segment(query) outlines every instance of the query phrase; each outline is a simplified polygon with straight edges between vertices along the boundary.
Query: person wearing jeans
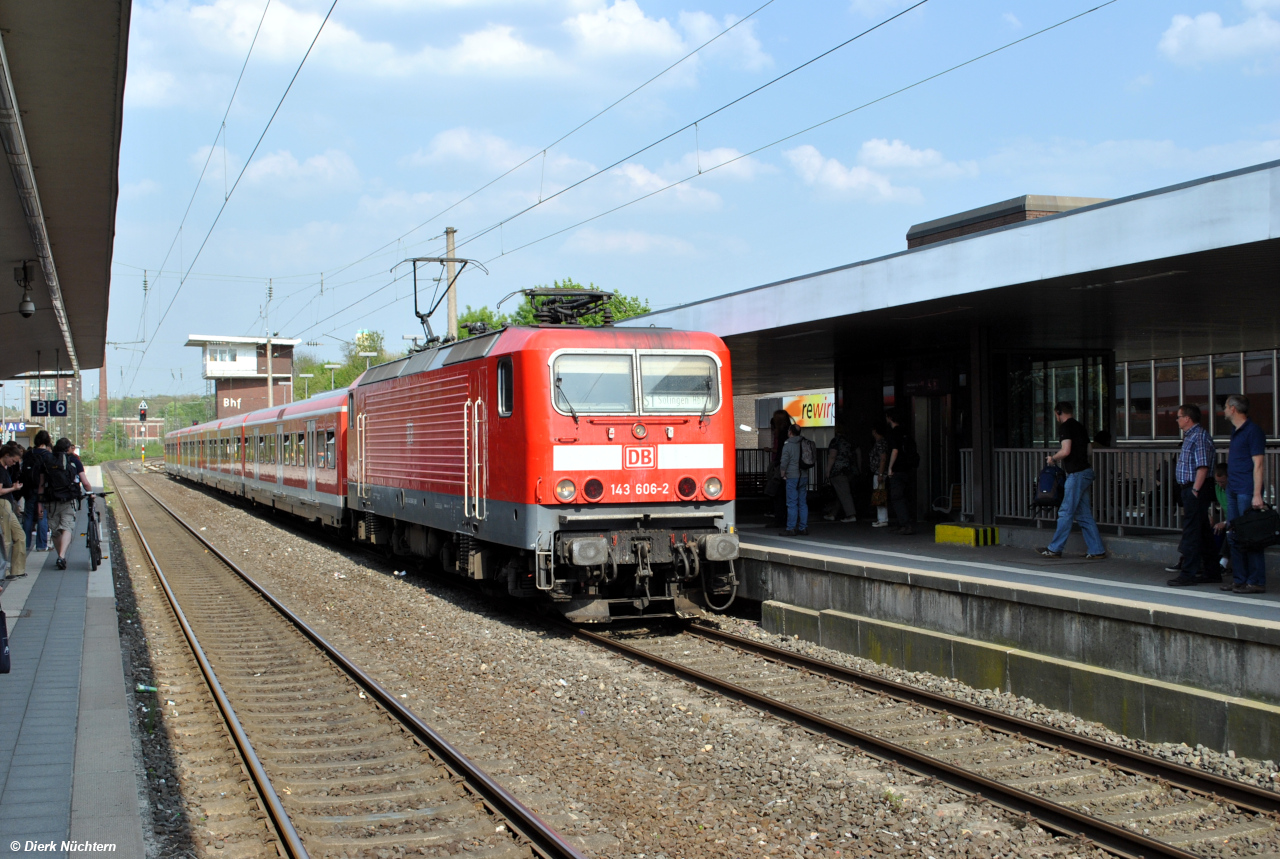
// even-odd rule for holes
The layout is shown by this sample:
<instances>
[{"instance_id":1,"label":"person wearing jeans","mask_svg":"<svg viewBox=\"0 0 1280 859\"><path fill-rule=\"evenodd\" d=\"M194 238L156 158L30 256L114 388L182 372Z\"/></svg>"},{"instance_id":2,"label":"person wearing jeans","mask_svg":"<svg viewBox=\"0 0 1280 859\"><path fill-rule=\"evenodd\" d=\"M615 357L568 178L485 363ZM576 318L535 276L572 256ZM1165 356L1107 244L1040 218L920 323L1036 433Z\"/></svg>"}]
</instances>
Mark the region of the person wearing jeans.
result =
<instances>
[{"instance_id":1,"label":"person wearing jeans","mask_svg":"<svg viewBox=\"0 0 1280 859\"><path fill-rule=\"evenodd\" d=\"M801 464L801 431L799 425L791 424L788 430L789 436L782 449L780 461L781 475L785 478L787 515L786 530L780 533L783 536L807 535L808 506L807 501L808 482L807 469Z\"/></svg>"},{"instance_id":2,"label":"person wearing jeans","mask_svg":"<svg viewBox=\"0 0 1280 859\"><path fill-rule=\"evenodd\" d=\"M1249 402L1243 395L1234 394L1226 398L1224 413L1233 426L1228 456L1227 497L1229 520L1233 520L1251 509L1263 509L1262 489L1265 479L1265 434L1259 426L1248 418ZM1236 543L1232 534L1228 532L1231 549L1232 568L1234 581L1221 585L1222 590L1246 594L1264 593L1266 589L1265 574L1265 557L1262 551L1245 551Z\"/></svg>"},{"instance_id":3,"label":"person wearing jeans","mask_svg":"<svg viewBox=\"0 0 1280 859\"><path fill-rule=\"evenodd\" d=\"M1040 555L1060 558L1074 523L1079 523L1086 545L1086 559L1097 560L1107 557L1105 547L1091 509L1090 491L1095 476L1088 459L1088 439L1083 426L1073 418L1074 406L1069 402L1064 401L1055 404L1055 415L1059 425L1060 450L1046 457L1047 465L1060 464L1067 473L1063 500L1059 508L1057 528L1054 537L1048 546L1037 550Z\"/></svg>"}]
</instances>

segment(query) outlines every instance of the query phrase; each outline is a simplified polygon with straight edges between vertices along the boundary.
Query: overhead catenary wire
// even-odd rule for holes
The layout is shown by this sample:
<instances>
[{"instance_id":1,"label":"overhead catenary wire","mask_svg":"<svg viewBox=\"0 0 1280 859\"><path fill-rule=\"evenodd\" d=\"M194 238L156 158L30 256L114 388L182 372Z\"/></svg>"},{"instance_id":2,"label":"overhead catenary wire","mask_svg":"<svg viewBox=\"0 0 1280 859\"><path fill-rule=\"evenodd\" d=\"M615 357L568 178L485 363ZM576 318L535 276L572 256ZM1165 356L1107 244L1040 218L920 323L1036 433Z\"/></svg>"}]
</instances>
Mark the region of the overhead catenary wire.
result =
<instances>
[{"instance_id":1,"label":"overhead catenary wire","mask_svg":"<svg viewBox=\"0 0 1280 859\"><path fill-rule=\"evenodd\" d=\"M459 247L480 238L529 212L598 177L688 130L696 128L699 124L797 73L805 68L846 47L926 4L930 0L918 0L913 4L882 20L868 28L760 85L625 156L554 193L475 233L458 243Z\"/></svg>"},{"instance_id":2,"label":"overhead catenary wire","mask_svg":"<svg viewBox=\"0 0 1280 859\"><path fill-rule=\"evenodd\" d=\"M988 58L1112 5L1120 0L1108 0L1100 4L932 74L840 113L774 140L731 159L645 194L569 226L560 229L486 260L487 264L577 228L715 171L719 169L808 133ZM324 322L343 313L389 287L390 282L319 322ZM397 298L344 323L351 324L393 306L403 299Z\"/></svg>"},{"instance_id":3,"label":"overhead catenary wire","mask_svg":"<svg viewBox=\"0 0 1280 859\"><path fill-rule=\"evenodd\" d=\"M139 365L150 347L177 299L186 280L201 254L254 157L285 101L339 0L333 0L326 14L270 116L259 137L231 187L227 193L214 219L186 270L151 336L147 340L139 360Z\"/></svg>"},{"instance_id":4,"label":"overhead catenary wire","mask_svg":"<svg viewBox=\"0 0 1280 859\"><path fill-rule=\"evenodd\" d=\"M1109 0L1105 2L962 62L792 133L734 157L712 167L702 168L697 172L583 220L501 253L485 261L487 264L611 214L734 163L791 140L956 71L1077 20L1113 4L1120 0ZM478 235L457 244L458 248L481 236Z\"/></svg>"},{"instance_id":5,"label":"overhead catenary wire","mask_svg":"<svg viewBox=\"0 0 1280 859\"><path fill-rule=\"evenodd\" d=\"M226 148L225 133L225 126L255 46L272 0L267 0L254 33L243 63L212 144L194 188L173 239L160 266L156 270L158 279L179 240L187 218L190 212L220 137L223 139L224 153ZM142 336L146 333L141 330L137 336ZM143 318L145 319L145 296Z\"/></svg>"},{"instance_id":6,"label":"overhead catenary wire","mask_svg":"<svg viewBox=\"0 0 1280 859\"><path fill-rule=\"evenodd\" d=\"M679 66L698 53L752 18L777 0L767 0L763 4L684 55L550 143L537 150L527 158L438 212L411 229L366 255L333 271L334 275L371 258L403 240L463 203L471 199L538 158L543 158L543 168L545 172L545 157L548 150L557 146Z\"/></svg>"}]
</instances>

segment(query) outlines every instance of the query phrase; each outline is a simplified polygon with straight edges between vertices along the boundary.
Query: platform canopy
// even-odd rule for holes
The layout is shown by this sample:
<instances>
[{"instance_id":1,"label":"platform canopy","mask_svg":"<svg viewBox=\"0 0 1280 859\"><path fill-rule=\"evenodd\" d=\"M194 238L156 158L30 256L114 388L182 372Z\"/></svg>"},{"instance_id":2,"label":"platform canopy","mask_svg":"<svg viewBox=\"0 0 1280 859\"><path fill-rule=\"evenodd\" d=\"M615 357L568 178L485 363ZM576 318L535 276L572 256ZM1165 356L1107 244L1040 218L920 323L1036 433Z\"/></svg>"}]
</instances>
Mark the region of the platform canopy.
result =
<instances>
[{"instance_id":1,"label":"platform canopy","mask_svg":"<svg viewBox=\"0 0 1280 859\"><path fill-rule=\"evenodd\" d=\"M747 394L831 386L837 353L851 359L967 345L975 326L986 326L992 348L1076 351L1111 350L1118 361L1275 348L1280 342L1280 160L930 244L894 254L752 288L627 320L622 325L654 325L712 332L724 337L732 352L735 392Z\"/></svg>"},{"instance_id":2,"label":"platform canopy","mask_svg":"<svg viewBox=\"0 0 1280 859\"><path fill-rule=\"evenodd\" d=\"M0 0L0 41L4 57L0 69L0 133L10 169L0 168L0 344L0 378L8 378L37 369L37 349L41 370L99 368L104 360L111 262L118 191L118 170L130 11L128 0ZM26 262L31 263L30 295L36 307L28 319L18 311L24 293L12 272Z\"/></svg>"}]
</instances>

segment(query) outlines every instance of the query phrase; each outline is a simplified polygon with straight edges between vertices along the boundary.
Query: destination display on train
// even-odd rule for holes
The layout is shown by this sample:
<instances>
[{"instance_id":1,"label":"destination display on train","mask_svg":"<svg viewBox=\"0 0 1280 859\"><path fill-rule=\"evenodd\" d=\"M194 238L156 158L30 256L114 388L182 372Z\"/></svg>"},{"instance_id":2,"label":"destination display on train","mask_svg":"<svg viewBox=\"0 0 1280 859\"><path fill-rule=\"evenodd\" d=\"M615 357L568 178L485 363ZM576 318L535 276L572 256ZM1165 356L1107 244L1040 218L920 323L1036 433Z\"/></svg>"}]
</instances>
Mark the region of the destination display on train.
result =
<instances>
[{"instance_id":1,"label":"destination display on train","mask_svg":"<svg viewBox=\"0 0 1280 859\"><path fill-rule=\"evenodd\" d=\"M827 427L835 425L835 397L833 392L827 393L788 397L783 397L783 408L795 421L800 427Z\"/></svg>"}]
</instances>

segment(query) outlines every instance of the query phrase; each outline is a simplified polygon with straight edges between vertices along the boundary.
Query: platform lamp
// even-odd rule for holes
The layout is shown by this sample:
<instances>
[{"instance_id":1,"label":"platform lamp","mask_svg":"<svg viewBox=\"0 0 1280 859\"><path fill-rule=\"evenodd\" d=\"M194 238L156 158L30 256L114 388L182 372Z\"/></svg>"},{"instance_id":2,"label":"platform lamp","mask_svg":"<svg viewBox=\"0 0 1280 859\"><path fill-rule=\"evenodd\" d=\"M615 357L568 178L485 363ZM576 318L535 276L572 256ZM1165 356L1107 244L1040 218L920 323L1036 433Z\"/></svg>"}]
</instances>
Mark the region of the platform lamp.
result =
<instances>
[{"instance_id":1,"label":"platform lamp","mask_svg":"<svg viewBox=\"0 0 1280 859\"><path fill-rule=\"evenodd\" d=\"M309 379L314 377L314 374L310 373L300 373L296 375L304 380L304 399L309 399Z\"/></svg>"},{"instance_id":2,"label":"platform lamp","mask_svg":"<svg viewBox=\"0 0 1280 859\"><path fill-rule=\"evenodd\" d=\"M377 352L366 352L362 351L357 353L359 357L366 357L366 370L370 369L371 363L370 358L379 356Z\"/></svg>"},{"instance_id":3,"label":"platform lamp","mask_svg":"<svg viewBox=\"0 0 1280 859\"><path fill-rule=\"evenodd\" d=\"M343 365L335 363L327 363L322 366L327 369L331 369L331 389L336 389L335 371L343 366Z\"/></svg>"}]
</instances>

